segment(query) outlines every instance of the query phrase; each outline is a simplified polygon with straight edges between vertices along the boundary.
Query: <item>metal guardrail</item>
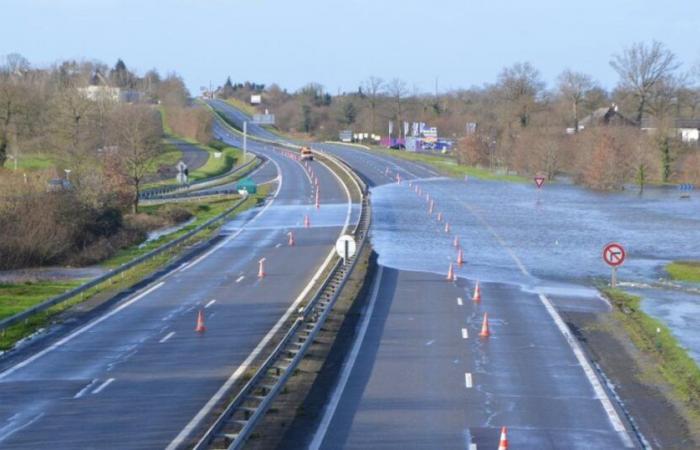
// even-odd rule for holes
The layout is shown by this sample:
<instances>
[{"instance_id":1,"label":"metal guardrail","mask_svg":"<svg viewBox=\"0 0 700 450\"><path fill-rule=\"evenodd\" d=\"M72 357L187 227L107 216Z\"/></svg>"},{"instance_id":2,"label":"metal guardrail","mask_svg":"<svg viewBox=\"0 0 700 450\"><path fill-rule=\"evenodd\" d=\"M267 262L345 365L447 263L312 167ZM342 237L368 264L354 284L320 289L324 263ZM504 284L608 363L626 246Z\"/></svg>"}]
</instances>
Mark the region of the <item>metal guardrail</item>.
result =
<instances>
[{"instance_id":1,"label":"metal guardrail","mask_svg":"<svg viewBox=\"0 0 700 450\"><path fill-rule=\"evenodd\" d=\"M230 208L218 215L214 217L178 238L159 247L100 276L62 294L53 297L28 309L0 321L0 331L4 332L6 328L27 319L35 314L42 312L56 305L74 297L100 284L109 280L131 268L140 264L182 243L217 222L224 219L244 203L248 197L244 197L237 202Z\"/></svg>"},{"instance_id":2,"label":"metal guardrail","mask_svg":"<svg viewBox=\"0 0 700 450\"><path fill-rule=\"evenodd\" d=\"M330 272L306 306L300 310L298 316L282 339L252 377L221 413L193 448L197 450L212 448L240 449L252 433L305 355L335 304L344 286L355 267L359 256L364 248L371 218L371 211L367 195L367 185L353 172L345 168L343 163L328 155L324 156L350 175L360 189L362 206L359 220L353 231L353 235L359 242L357 254L345 262L337 258Z\"/></svg>"},{"instance_id":3,"label":"metal guardrail","mask_svg":"<svg viewBox=\"0 0 700 450\"><path fill-rule=\"evenodd\" d=\"M139 199L146 200L167 197L174 198L175 193L182 191L190 191L199 189L203 189L211 185L215 185L216 182L233 176L240 172L249 168L260 158L256 156L256 157L233 169L225 173L215 176L195 181L185 185L177 184L167 185L155 188L146 189L139 194Z\"/></svg>"}]
</instances>

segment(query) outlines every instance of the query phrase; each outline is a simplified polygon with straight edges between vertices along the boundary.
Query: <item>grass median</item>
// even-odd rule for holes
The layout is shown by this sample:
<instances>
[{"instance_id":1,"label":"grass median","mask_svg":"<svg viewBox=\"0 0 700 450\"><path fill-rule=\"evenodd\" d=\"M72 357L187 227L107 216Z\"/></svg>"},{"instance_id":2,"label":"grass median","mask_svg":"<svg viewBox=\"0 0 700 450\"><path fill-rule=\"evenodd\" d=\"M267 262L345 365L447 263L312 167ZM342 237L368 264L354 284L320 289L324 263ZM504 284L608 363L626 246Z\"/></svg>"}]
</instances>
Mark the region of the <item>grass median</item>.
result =
<instances>
[{"instance_id":1,"label":"grass median","mask_svg":"<svg viewBox=\"0 0 700 450\"><path fill-rule=\"evenodd\" d=\"M700 261L674 261L666 266L666 270L670 277L674 280L697 283L700 283Z\"/></svg>"},{"instance_id":2,"label":"grass median","mask_svg":"<svg viewBox=\"0 0 700 450\"><path fill-rule=\"evenodd\" d=\"M602 290L605 295L613 305L613 316L624 326L626 333L637 348L649 357L656 364L647 368L650 372L660 376L673 388L673 396L685 406L690 417L696 423L700 423L700 367L679 344L668 328L659 321L651 317L642 311L640 305L641 299L637 296L631 295L617 289L606 288Z\"/></svg>"},{"instance_id":3,"label":"grass median","mask_svg":"<svg viewBox=\"0 0 700 450\"><path fill-rule=\"evenodd\" d=\"M213 225L204 229L182 243L110 279L47 310L32 316L25 321L11 326L0 332L0 351L10 349L20 340L45 327L60 314L72 307L91 299L99 303L136 284L151 274L167 265L184 250L209 238L218 230L219 225ZM49 281L30 283L4 284L0 285L0 319L3 319L80 285L84 280L70 280L61 282ZM190 208L196 212L195 220L182 229L142 245L133 246L123 250L101 264L107 268L113 268L130 261L154 249L174 240L234 205L238 198L230 198L211 201L195 201L182 204L186 208ZM256 195L251 196L228 217L233 216L260 203L267 194L267 187L263 185ZM159 205L144 208L159 208Z\"/></svg>"}]
</instances>

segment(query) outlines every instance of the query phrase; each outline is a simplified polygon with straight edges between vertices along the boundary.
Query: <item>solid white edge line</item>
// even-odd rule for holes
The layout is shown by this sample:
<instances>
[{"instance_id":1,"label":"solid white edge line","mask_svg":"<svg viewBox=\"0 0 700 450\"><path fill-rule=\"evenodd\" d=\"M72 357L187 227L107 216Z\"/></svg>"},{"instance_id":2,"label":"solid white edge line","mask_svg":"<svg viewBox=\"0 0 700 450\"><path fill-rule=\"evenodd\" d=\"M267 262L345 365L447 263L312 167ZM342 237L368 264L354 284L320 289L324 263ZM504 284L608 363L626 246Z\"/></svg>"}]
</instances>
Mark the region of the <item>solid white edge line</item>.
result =
<instances>
[{"instance_id":1,"label":"solid white edge line","mask_svg":"<svg viewBox=\"0 0 700 450\"><path fill-rule=\"evenodd\" d=\"M59 340L50 346L15 365L0 374L0 381L11 374L59 347L89 330L151 293L165 284L165 282L161 281L134 297L130 300L122 304L118 307Z\"/></svg>"},{"instance_id":2,"label":"solid white edge line","mask_svg":"<svg viewBox=\"0 0 700 450\"><path fill-rule=\"evenodd\" d=\"M290 315L297 310L298 306L304 299L324 272L326 267L335 255L335 248L332 248L326 258L310 281L303 290L273 327L263 338L243 362L191 420L186 425L174 439L170 443L165 450L173 450L178 448L190 435L194 430L219 402L224 395L228 392L230 388L244 373L278 331L284 324ZM349 225L350 218L352 210L352 198L348 189L337 174L335 175L345 189L347 196L348 206L348 210L345 223L341 232L342 235ZM277 190L276 197L282 184L280 183Z\"/></svg>"},{"instance_id":3,"label":"solid white edge line","mask_svg":"<svg viewBox=\"0 0 700 450\"><path fill-rule=\"evenodd\" d=\"M572 335L565 323L550 301L544 294L540 293L539 297L546 310L554 321L557 327L573 351L576 358L593 388L597 398L601 403L607 415L615 430L620 436L624 444L628 448L634 448L633 443L617 412L589 362L575 338Z\"/></svg>"},{"instance_id":4,"label":"solid white edge line","mask_svg":"<svg viewBox=\"0 0 700 450\"><path fill-rule=\"evenodd\" d=\"M383 272L383 267L379 265L372 289L371 297L366 309L363 313L363 318L352 348L342 367L341 375L334 389L330 399L324 409L322 419L315 432L313 439L307 450L318 450L321 446L339 403L350 376L364 340L368 327L372 317L378 295L380 285Z\"/></svg>"},{"instance_id":5,"label":"solid white edge line","mask_svg":"<svg viewBox=\"0 0 700 450\"><path fill-rule=\"evenodd\" d=\"M113 382L115 381L115 378L109 378L103 383L91 392L93 393L91 394L98 394L102 391Z\"/></svg>"}]
</instances>

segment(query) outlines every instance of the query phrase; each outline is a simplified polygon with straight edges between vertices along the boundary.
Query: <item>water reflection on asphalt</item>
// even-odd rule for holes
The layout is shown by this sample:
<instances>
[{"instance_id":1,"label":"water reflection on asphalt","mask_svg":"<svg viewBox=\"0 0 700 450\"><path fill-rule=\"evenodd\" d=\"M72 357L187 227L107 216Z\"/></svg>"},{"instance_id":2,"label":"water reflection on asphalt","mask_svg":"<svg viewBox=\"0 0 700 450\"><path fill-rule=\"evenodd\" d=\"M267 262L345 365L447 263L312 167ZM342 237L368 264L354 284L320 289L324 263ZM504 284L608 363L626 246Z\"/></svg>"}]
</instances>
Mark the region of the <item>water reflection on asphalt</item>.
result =
<instances>
[{"instance_id":1,"label":"water reflection on asphalt","mask_svg":"<svg viewBox=\"0 0 700 450\"><path fill-rule=\"evenodd\" d=\"M663 267L671 260L700 258L700 204L696 199L682 200L673 189L648 189L643 196L630 192L611 194L597 193L568 185L548 185L539 192L533 185L472 180L466 182L449 179L432 179L418 182L424 194L420 197L408 183L383 185L372 190L374 212L372 233L373 243L383 265L396 268L445 274L450 262L457 258L453 242L455 234L459 237L467 264L457 272L459 276L483 281L516 284L528 291L548 293L560 308L579 310L598 310L607 306L598 297L595 284L609 279L610 269L603 262L601 256L603 246L610 241L620 242L627 248L628 260L619 270L619 278L639 286L650 286L665 277ZM637 287L633 292L644 297L643 310L665 322L700 362L700 295L684 288L671 290ZM425 192L435 200L433 216L429 216ZM438 224L436 216L439 211L445 219ZM445 232L445 221L450 223L450 233ZM527 274L517 266L516 260L521 262Z\"/></svg>"}]
</instances>

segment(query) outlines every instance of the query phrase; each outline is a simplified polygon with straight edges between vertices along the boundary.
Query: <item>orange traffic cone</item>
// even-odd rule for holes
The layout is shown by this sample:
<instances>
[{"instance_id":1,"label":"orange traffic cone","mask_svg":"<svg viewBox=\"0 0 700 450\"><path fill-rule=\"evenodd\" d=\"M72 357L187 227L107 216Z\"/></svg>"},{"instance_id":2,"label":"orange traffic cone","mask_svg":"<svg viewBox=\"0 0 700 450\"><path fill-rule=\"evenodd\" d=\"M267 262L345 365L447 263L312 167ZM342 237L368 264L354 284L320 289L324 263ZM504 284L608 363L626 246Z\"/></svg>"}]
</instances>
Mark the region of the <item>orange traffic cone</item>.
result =
<instances>
[{"instance_id":1,"label":"orange traffic cone","mask_svg":"<svg viewBox=\"0 0 700 450\"><path fill-rule=\"evenodd\" d=\"M289 232L288 233L288 244L289 246L293 246L295 245L295 241L294 236L292 231L291 231Z\"/></svg>"},{"instance_id":2,"label":"orange traffic cone","mask_svg":"<svg viewBox=\"0 0 700 450\"><path fill-rule=\"evenodd\" d=\"M264 268L264 264L265 258L261 258L259 261L259 269L258 278L264 278L266 274Z\"/></svg>"},{"instance_id":3,"label":"orange traffic cone","mask_svg":"<svg viewBox=\"0 0 700 450\"><path fill-rule=\"evenodd\" d=\"M431 215L432 215L434 207L434 203L431 199L429 206L428 214Z\"/></svg>"},{"instance_id":4,"label":"orange traffic cone","mask_svg":"<svg viewBox=\"0 0 700 450\"><path fill-rule=\"evenodd\" d=\"M438 212L437 217L437 221L440 222L441 222L443 217L441 212Z\"/></svg>"},{"instance_id":5,"label":"orange traffic cone","mask_svg":"<svg viewBox=\"0 0 700 450\"><path fill-rule=\"evenodd\" d=\"M479 334L480 337L489 337L490 335L489 325L488 320L488 313L484 313L483 323L482 324L482 328Z\"/></svg>"},{"instance_id":6,"label":"orange traffic cone","mask_svg":"<svg viewBox=\"0 0 700 450\"><path fill-rule=\"evenodd\" d=\"M505 426L503 426L501 430L501 434L499 444L498 450L506 450L508 449L507 430Z\"/></svg>"},{"instance_id":7,"label":"orange traffic cone","mask_svg":"<svg viewBox=\"0 0 700 450\"><path fill-rule=\"evenodd\" d=\"M445 227L444 229L445 233L449 233L450 231L450 226L448 222L445 223Z\"/></svg>"},{"instance_id":8,"label":"orange traffic cone","mask_svg":"<svg viewBox=\"0 0 700 450\"><path fill-rule=\"evenodd\" d=\"M464 262L463 251L460 247L458 250L457 259L457 263L459 267L463 266Z\"/></svg>"},{"instance_id":9,"label":"orange traffic cone","mask_svg":"<svg viewBox=\"0 0 700 450\"><path fill-rule=\"evenodd\" d=\"M479 283L477 280L475 287L472 299L475 302L480 302L481 300L481 296Z\"/></svg>"},{"instance_id":10,"label":"orange traffic cone","mask_svg":"<svg viewBox=\"0 0 700 450\"><path fill-rule=\"evenodd\" d=\"M198 312L196 326L195 331L198 333L202 333L206 331L204 314L202 309L201 308Z\"/></svg>"},{"instance_id":11,"label":"orange traffic cone","mask_svg":"<svg viewBox=\"0 0 700 450\"><path fill-rule=\"evenodd\" d=\"M318 210L320 207L320 201L319 194L319 190L317 187L315 197L315 206Z\"/></svg>"},{"instance_id":12,"label":"orange traffic cone","mask_svg":"<svg viewBox=\"0 0 700 450\"><path fill-rule=\"evenodd\" d=\"M456 279L455 273L454 272L454 268L452 263L450 263L447 276L447 281L455 281Z\"/></svg>"},{"instance_id":13,"label":"orange traffic cone","mask_svg":"<svg viewBox=\"0 0 700 450\"><path fill-rule=\"evenodd\" d=\"M457 248L461 247L460 246L459 239L460 238L456 235L454 238L453 242L453 246Z\"/></svg>"},{"instance_id":14,"label":"orange traffic cone","mask_svg":"<svg viewBox=\"0 0 700 450\"><path fill-rule=\"evenodd\" d=\"M310 220L308 215L305 215L304 218L304 228L310 228Z\"/></svg>"}]
</instances>

